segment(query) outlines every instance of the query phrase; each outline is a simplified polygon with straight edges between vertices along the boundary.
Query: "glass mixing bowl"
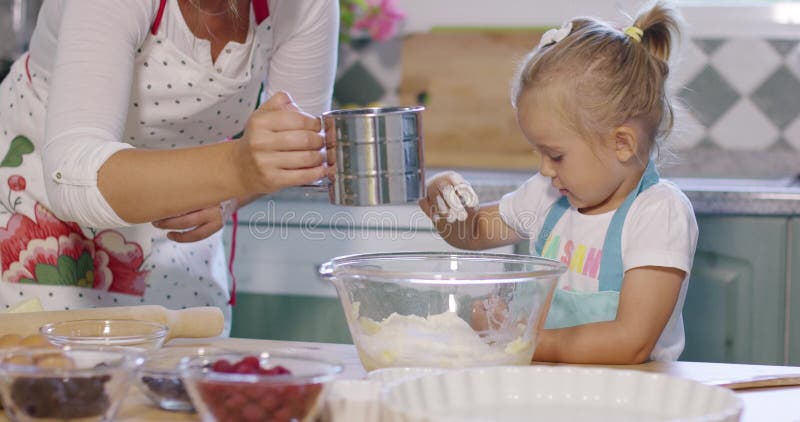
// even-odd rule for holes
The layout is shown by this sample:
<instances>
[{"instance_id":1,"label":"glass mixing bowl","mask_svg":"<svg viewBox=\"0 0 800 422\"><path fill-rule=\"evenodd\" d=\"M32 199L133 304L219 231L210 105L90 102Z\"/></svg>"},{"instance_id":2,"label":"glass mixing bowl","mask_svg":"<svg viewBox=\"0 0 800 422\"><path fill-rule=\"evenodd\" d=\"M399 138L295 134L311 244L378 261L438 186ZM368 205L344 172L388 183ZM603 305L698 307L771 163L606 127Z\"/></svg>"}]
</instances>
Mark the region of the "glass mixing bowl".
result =
<instances>
[{"instance_id":1,"label":"glass mixing bowl","mask_svg":"<svg viewBox=\"0 0 800 422\"><path fill-rule=\"evenodd\" d=\"M368 370L386 367L414 366L459 368L464 367L522 364L530 363L559 276L566 271L565 265L559 262L534 256L472 252L402 252L352 255L335 258L321 265L319 275L334 284L342 304L350 332L364 367Z\"/></svg>"}]
</instances>

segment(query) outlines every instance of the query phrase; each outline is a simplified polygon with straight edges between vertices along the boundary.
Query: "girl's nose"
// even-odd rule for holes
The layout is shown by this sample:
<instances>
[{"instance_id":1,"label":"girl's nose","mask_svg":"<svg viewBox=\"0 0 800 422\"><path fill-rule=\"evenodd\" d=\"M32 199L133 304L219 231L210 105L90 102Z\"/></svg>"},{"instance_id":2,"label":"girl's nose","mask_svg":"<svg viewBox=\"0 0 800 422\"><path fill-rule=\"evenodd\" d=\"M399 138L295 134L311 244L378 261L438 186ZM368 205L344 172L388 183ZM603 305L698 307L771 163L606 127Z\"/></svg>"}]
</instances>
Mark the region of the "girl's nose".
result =
<instances>
[{"instance_id":1,"label":"girl's nose","mask_svg":"<svg viewBox=\"0 0 800 422\"><path fill-rule=\"evenodd\" d=\"M541 155L539 172L544 176L553 178L557 175L553 167L550 159L545 155Z\"/></svg>"}]
</instances>

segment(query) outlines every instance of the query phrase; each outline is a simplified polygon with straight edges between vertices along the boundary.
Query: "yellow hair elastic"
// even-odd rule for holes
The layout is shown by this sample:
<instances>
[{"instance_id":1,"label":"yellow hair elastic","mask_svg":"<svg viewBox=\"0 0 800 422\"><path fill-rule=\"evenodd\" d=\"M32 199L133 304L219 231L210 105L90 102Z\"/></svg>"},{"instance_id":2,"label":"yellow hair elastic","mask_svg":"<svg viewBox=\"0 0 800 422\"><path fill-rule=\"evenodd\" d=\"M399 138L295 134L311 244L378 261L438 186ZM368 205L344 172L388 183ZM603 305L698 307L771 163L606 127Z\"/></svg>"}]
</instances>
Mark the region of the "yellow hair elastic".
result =
<instances>
[{"instance_id":1,"label":"yellow hair elastic","mask_svg":"<svg viewBox=\"0 0 800 422\"><path fill-rule=\"evenodd\" d=\"M635 26L629 26L623 30L623 32L635 41L640 42L643 35L643 30Z\"/></svg>"}]
</instances>

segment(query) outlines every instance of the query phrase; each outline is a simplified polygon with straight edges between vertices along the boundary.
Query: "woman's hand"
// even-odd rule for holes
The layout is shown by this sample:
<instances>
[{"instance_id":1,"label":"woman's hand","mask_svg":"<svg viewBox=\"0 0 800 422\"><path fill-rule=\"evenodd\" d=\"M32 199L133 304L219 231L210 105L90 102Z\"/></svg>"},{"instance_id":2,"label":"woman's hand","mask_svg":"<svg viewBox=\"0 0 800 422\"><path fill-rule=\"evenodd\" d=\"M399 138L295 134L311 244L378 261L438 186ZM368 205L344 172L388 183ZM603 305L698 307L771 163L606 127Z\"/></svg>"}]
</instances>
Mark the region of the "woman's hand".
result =
<instances>
[{"instance_id":1,"label":"woman's hand","mask_svg":"<svg viewBox=\"0 0 800 422\"><path fill-rule=\"evenodd\" d=\"M287 187L309 184L326 176L326 158L322 150L324 143L320 119L299 110L287 93L278 92L252 114L248 121L242 138L238 141L234 159L239 169L239 178L247 192L269 194Z\"/></svg>"},{"instance_id":2,"label":"woman's hand","mask_svg":"<svg viewBox=\"0 0 800 422\"><path fill-rule=\"evenodd\" d=\"M170 230L167 234L167 238L173 241L181 243L186 243L198 241L207 238L221 229L224 225L223 214L219 205L198 210L179 216L167 218L153 222L153 226L166 230Z\"/></svg>"},{"instance_id":3,"label":"woman's hand","mask_svg":"<svg viewBox=\"0 0 800 422\"><path fill-rule=\"evenodd\" d=\"M479 204L478 196L467 181L459 173L448 171L436 175L429 180L426 185L426 197L420 200L419 204L422 210L435 223L444 218L448 223L463 222L468 218L468 210L475 210Z\"/></svg>"}]
</instances>

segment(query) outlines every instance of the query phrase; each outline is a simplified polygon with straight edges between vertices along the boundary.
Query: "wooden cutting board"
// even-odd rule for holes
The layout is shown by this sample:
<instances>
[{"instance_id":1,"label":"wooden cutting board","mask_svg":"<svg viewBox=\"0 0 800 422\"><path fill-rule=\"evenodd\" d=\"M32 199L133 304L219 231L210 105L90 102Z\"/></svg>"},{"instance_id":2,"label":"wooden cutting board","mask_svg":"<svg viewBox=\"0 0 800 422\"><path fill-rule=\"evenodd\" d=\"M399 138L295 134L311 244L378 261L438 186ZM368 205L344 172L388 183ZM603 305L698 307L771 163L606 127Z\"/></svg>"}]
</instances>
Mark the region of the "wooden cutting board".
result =
<instances>
[{"instance_id":1,"label":"wooden cutting board","mask_svg":"<svg viewBox=\"0 0 800 422\"><path fill-rule=\"evenodd\" d=\"M423 123L425 167L533 170L538 166L538 158L520 132L510 101L510 84L518 63L538 42L543 30L487 29L455 29L408 35L404 41L402 56L402 80L400 90L400 103L415 105L423 92L427 100Z\"/></svg>"}]
</instances>

